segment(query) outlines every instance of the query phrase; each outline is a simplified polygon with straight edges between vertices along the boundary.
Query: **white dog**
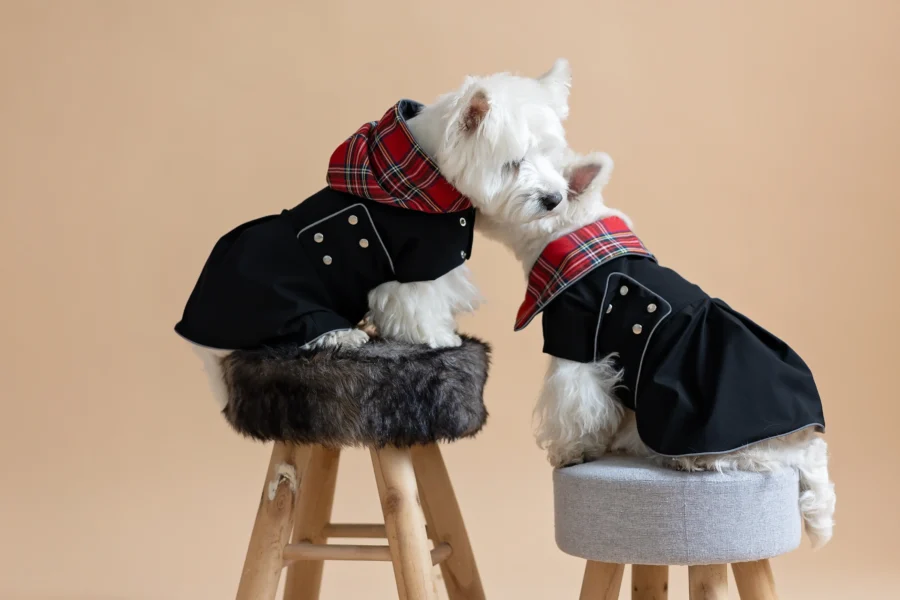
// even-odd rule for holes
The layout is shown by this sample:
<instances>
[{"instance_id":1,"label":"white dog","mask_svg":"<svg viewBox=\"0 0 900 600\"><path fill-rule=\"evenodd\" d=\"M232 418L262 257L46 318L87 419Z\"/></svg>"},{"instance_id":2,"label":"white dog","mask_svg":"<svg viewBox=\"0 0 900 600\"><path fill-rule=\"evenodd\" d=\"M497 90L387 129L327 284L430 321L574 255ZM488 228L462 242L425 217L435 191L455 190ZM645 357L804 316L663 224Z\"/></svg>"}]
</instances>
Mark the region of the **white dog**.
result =
<instances>
[{"instance_id":1,"label":"white dog","mask_svg":"<svg viewBox=\"0 0 900 600\"><path fill-rule=\"evenodd\" d=\"M310 348L362 346L369 338L364 328L355 327L361 317L383 337L438 347L459 346L455 315L476 309L481 298L464 263L470 250L475 212L458 212L468 206L507 222L526 222L549 212L565 200L568 186L561 169L567 146L562 122L568 115L569 65L559 59L548 72L536 79L503 73L466 79L462 87L425 106L402 100L381 121L365 125L334 152L328 171L329 187L283 214L248 223L225 236L214 251L176 330L194 344L204 362L218 401L224 406L225 394L218 362L233 349L272 343L273 333L291 332L292 337L280 337ZM350 307L319 306L322 298L336 298ZM303 260L284 255L293 253L297 241L301 242ZM415 209L400 215L395 206ZM386 210L378 202L395 205ZM356 278L348 289L347 278Z\"/></svg>"},{"instance_id":2,"label":"white dog","mask_svg":"<svg viewBox=\"0 0 900 600\"><path fill-rule=\"evenodd\" d=\"M419 144L437 164L442 175L473 203L481 214L512 222L526 222L551 211L565 199L568 185L561 173L561 162L567 147L562 121L568 116L568 99L571 77L568 62L560 58L549 72L536 79L501 73L485 77L469 77L460 89L442 96L409 121L408 125ZM433 347L456 346L462 342L456 333L455 315L475 310L480 302L480 295L470 280L468 267L463 265L435 281L410 283L387 282L369 292L370 318L381 335L415 343L426 343Z\"/></svg>"},{"instance_id":3,"label":"white dog","mask_svg":"<svg viewBox=\"0 0 900 600\"><path fill-rule=\"evenodd\" d=\"M817 548L832 536L835 493L828 475L826 442L814 433L824 427L818 395L806 365L781 341L669 270L659 266L630 230L630 220L620 212L605 206L601 193L614 165L606 153L583 157L571 155L565 170L570 186L567 201L552 212L525 223L487 215L478 219L481 231L510 247L529 274L528 298L520 311L517 329L524 327L539 312L543 312L544 351L553 357L536 407L537 439L555 468L593 459L611 451L647 457L682 470L731 470L766 471L783 467L797 468L801 483L800 507L808 536ZM510 207L495 214L511 214Z\"/></svg>"}]
</instances>

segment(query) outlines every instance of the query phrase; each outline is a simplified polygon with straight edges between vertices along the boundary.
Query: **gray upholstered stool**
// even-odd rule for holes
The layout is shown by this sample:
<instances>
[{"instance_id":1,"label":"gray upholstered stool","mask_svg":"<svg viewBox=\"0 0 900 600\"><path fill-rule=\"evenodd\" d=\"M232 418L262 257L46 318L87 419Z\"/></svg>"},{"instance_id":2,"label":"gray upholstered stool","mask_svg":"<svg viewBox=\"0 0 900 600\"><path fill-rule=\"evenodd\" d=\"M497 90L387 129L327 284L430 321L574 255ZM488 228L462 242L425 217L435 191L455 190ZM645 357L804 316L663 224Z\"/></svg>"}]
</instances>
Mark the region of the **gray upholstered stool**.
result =
<instances>
[{"instance_id":1,"label":"gray upholstered stool","mask_svg":"<svg viewBox=\"0 0 900 600\"><path fill-rule=\"evenodd\" d=\"M659 467L637 458L609 456L598 461L557 470L554 474L556 537L560 550L588 560L580 598L602 600L617 598L625 564L633 565L633 600L666 599L668 586L668 565L689 565L690 599L727 599L727 564L731 564L742 600L776 599L769 558L794 550L800 544L801 520L798 505L798 474L790 469L772 473L716 472L687 473Z\"/></svg>"}]
</instances>

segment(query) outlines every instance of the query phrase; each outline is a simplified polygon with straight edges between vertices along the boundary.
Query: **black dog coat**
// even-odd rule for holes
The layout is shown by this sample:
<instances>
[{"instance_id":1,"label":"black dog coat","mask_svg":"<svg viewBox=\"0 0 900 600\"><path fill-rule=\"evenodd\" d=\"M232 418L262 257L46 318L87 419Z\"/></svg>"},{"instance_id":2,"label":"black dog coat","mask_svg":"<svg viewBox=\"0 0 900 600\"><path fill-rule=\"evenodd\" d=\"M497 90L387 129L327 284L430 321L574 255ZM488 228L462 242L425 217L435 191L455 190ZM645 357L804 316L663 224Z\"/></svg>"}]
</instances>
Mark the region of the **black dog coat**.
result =
<instances>
[{"instance_id":1,"label":"black dog coat","mask_svg":"<svg viewBox=\"0 0 900 600\"><path fill-rule=\"evenodd\" d=\"M781 340L669 269L661 266L620 218L607 218L549 243L532 269L526 299L519 311L515 330L525 328L538 312L543 312L544 352L556 357L583 363L595 362L614 353L616 365L623 370L624 382L615 392L618 401L635 411L639 436L648 447L661 455L680 456L725 452L812 426L824 431L824 417L820 398L809 368L796 353Z\"/></svg>"},{"instance_id":2,"label":"black dog coat","mask_svg":"<svg viewBox=\"0 0 900 600\"><path fill-rule=\"evenodd\" d=\"M470 202L443 178L432 161L416 143L405 122L421 110L421 104L401 100L380 121L366 124L332 154L328 172L328 186L292 209L240 225L220 239L210 254L175 331L196 344L221 349L247 349L286 341L306 344L329 332L354 328L368 312L367 292L383 283L394 280L404 283L437 279L465 262L471 254L475 214Z\"/></svg>"}]
</instances>

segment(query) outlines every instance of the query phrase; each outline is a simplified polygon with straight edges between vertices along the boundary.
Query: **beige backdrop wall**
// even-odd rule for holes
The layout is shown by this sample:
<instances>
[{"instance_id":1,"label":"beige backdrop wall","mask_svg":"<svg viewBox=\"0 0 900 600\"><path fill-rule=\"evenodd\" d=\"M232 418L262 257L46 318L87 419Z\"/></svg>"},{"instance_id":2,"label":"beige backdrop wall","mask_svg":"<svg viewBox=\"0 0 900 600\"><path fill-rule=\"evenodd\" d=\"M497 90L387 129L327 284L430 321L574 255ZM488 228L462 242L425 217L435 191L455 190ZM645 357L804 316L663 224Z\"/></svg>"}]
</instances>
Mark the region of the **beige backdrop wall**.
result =
<instances>
[{"instance_id":1,"label":"beige backdrop wall","mask_svg":"<svg viewBox=\"0 0 900 600\"><path fill-rule=\"evenodd\" d=\"M171 330L213 241L234 224L288 207L322 185L326 160L338 141L402 96L428 100L460 83L466 73L512 70L538 75L558 56L570 57L574 72L570 139L575 148L608 150L618 164L606 198L634 216L640 234L659 256L788 340L812 364L824 395L839 499L836 539L820 553L801 550L774 563L785 598L887 597L896 587L898 522L897 358L900 246L897 177L900 153L900 3L891 1L639 2L385 2L1 0L0 5L0 374L0 598L40 600L229 598L235 589L269 450L236 437L217 414L196 360ZM531 440L530 411L544 368L538 326L513 336L511 324L524 288L519 268L502 248L479 238L472 266L490 303L462 327L494 342L496 359L486 396L492 419L481 437L446 450L488 591L493 598L542 599L576 598L583 564L554 548L549 468ZM392 573L385 564L334 564L326 568L324 598L391 598ZM376 520L378 507L367 455L356 451L345 459L334 513L340 519ZM673 598L684 598L684 572L673 573Z\"/></svg>"}]
</instances>

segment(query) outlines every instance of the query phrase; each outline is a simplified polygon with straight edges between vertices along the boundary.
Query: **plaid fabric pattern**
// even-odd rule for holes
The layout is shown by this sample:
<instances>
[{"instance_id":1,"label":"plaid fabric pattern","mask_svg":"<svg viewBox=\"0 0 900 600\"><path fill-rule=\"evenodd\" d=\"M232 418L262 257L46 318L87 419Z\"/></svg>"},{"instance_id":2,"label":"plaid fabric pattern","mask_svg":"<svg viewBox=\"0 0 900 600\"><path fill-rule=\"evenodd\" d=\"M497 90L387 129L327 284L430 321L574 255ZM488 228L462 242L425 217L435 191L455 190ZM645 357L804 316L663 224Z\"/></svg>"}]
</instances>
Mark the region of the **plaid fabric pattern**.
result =
<instances>
[{"instance_id":1,"label":"plaid fabric pattern","mask_svg":"<svg viewBox=\"0 0 900 600\"><path fill-rule=\"evenodd\" d=\"M470 201L451 185L440 173L436 165L417 143L406 125L406 120L416 115L422 108L421 104L408 100L401 100L388 111L380 121L365 124L334 151L330 159L326 182L333 189L387 204L428 213L447 213L465 210L471 207Z\"/></svg>"},{"instance_id":2,"label":"plaid fabric pattern","mask_svg":"<svg viewBox=\"0 0 900 600\"><path fill-rule=\"evenodd\" d=\"M520 331L559 294L594 269L615 258L630 254L653 256L622 219L617 217L609 217L586 226L552 242L544 249L529 274L526 297L517 314L515 330Z\"/></svg>"}]
</instances>

